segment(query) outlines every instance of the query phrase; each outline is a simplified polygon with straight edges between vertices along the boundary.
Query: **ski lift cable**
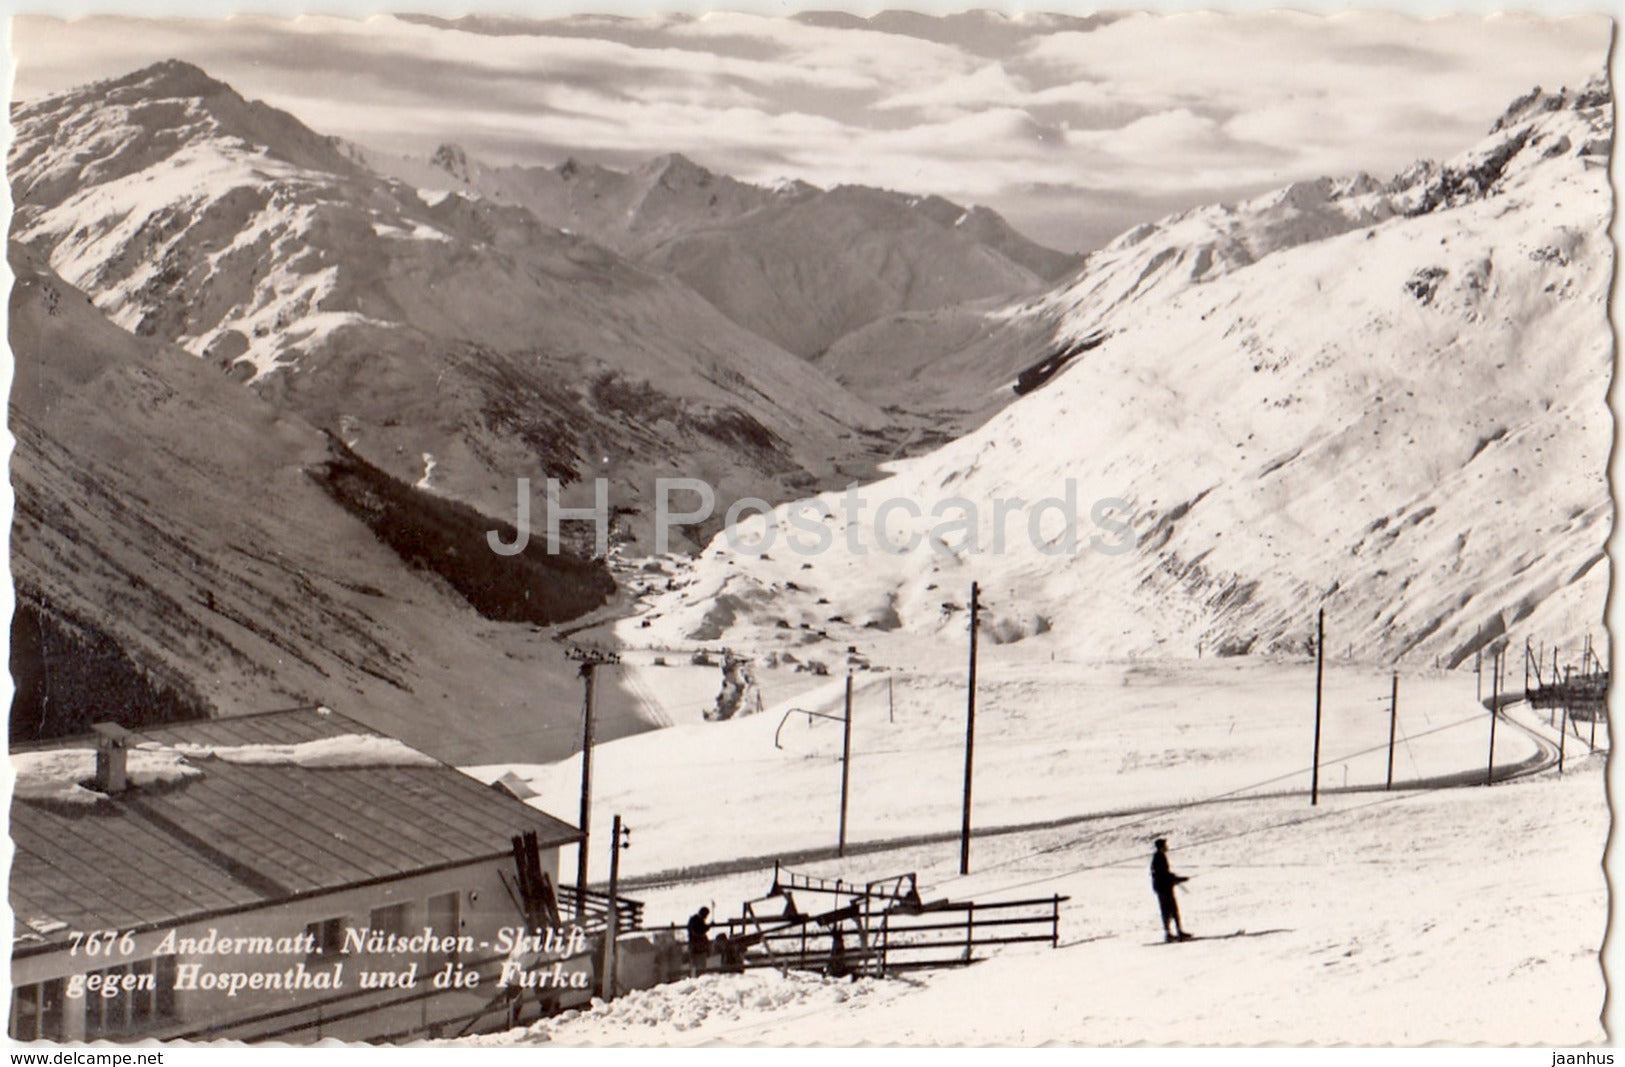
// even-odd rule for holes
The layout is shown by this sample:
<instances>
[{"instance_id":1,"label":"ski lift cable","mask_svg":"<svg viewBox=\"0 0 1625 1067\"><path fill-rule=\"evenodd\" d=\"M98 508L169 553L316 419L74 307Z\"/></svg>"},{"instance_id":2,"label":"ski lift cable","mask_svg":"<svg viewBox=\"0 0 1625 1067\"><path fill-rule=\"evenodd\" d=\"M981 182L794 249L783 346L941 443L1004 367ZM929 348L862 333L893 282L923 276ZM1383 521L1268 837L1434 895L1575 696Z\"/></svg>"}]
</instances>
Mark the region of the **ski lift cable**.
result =
<instances>
[{"instance_id":1,"label":"ski lift cable","mask_svg":"<svg viewBox=\"0 0 1625 1067\"><path fill-rule=\"evenodd\" d=\"M1193 848L1217 842L1245 836L1265 830L1299 825L1316 819L1360 810L1392 801L1430 795L1453 786L1436 786L1420 790L1409 790L1399 794L1387 795L1370 802L1348 808L1329 810L1275 824L1267 825L1197 840L1184 847ZM985 867L979 873L1064 849L1110 833L1133 827L1204 802L1199 800L1169 806L1130 822L1118 824L1108 829L1096 830L1082 837L1067 841ZM1113 866L1120 863L1137 861L1140 857L1136 855L1100 864L1086 865L1075 870L998 888L988 892L1002 892L1038 884L1085 871ZM1479 720L1475 717L1425 731L1415 736L1420 737ZM1244 787L1229 794L1220 794L1213 799L1221 799L1253 787ZM966 876L957 876L928 888L935 889L942 885ZM1387 746L1377 746L1365 752L1379 751Z\"/></svg>"},{"instance_id":2,"label":"ski lift cable","mask_svg":"<svg viewBox=\"0 0 1625 1067\"><path fill-rule=\"evenodd\" d=\"M1246 792L1309 772L1310 768L1305 767L1225 792L1160 808L1128 823L1118 824L1109 829L1095 830L1046 848L983 868L984 871L1064 849L1083 843L1105 834L1156 820L1187 808L1228 799ZM1342 759L1349 759L1381 750L1387 746L1375 746L1370 749L1323 761L1323 765ZM1474 717L1424 732L1432 733L1477 721ZM954 876L941 884L969 876Z\"/></svg>"},{"instance_id":3,"label":"ski lift cable","mask_svg":"<svg viewBox=\"0 0 1625 1067\"><path fill-rule=\"evenodd\" d=\"M1404 743L1406 752L1414 773L1420 778L1421 771L1410 742L1409 735L1400 729L1400 737Z\"/></svg>"},{"instance_id":4,"label":"ski lift cable","mask_svg":"<svg viewBox=\"0 0 1625 1067\"><path fill-rule=\"evenodd\" d=\"M1429 789L1386 795L1375 800L1346 808L1321 810L1305 816L1198 839L1185 846L1189 849L1269 831L1288 828L1323 819L1347 814L1380 805L1433 794L1453 787L1437 786ZM1104 869L1143 859L1141 852L1102 862L1087 864L1061 872L985 890L989 894L997 894L1043 884L1090 871Z\"/></svg>"},{"instance_id":5,"label":"ski lift cable","mask_svg":"<svg viewBox=\"0 0 1625 1067\"><path fill-rule=\"evenodd\" d=\"M1107 834L1151 822L1190 808L1224 800L1310 772L1312 768L1307 766L1210 796L1165 806L1126 823L1116 824L1109 828L1093 830L1073 838L981 868L978 874L1083 844ZM1383 744L1342 756L1322 760L1322 766L1384 750L1387 746ZM1480 717L1474 716L1428 730L1415 736L1419 738L1434 733L1481 721ZM954 875L927 888L936 889L974 875Z\"/></svg>"}]
</instances>

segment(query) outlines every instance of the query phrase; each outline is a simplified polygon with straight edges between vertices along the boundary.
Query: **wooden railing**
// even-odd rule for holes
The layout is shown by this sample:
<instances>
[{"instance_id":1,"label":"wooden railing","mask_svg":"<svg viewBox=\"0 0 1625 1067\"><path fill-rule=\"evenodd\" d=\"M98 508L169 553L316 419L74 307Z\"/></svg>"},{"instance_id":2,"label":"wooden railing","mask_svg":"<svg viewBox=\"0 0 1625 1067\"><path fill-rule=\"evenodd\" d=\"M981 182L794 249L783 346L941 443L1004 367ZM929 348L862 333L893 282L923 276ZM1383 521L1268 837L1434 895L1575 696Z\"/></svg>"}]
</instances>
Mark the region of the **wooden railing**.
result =
<instances>
[{"instance_id":1,"label":"wooden railing","mask_svg":"<svg viewBox=\"0 0 1625 1067\"><path fill-rule=\"evenodd\" d=\"M747 942L739 964L746 968L768 967L884 975L898 971L964 965L986 957L991 949L1007 945L1048 943L1052 948L1059 944L1060 905L1070 898L1056 895L1044 898L993 902L942 902L918 910L895 908L826 925L815 920L792 922L764 932L750 919L732 919L718 925L731 937Z\"/></svg>"},{"instance_id":2,"label":"wooden railing","mask_svg":"<svg viewBox=\"0 0 1625 1067\"><path fill-rule=\"evenodd\" d=\"M560 916L564 924L579 924L589 935L607 930L612 901L617 912L617 928L622 932L638 929L642 926L644 907L642 902L622 897L612 898L606 893L590 889L586 890L584 912L578 916L577 901L581 897L575 885L560 885L556 891Z\"/></svg>"}]
</instances>

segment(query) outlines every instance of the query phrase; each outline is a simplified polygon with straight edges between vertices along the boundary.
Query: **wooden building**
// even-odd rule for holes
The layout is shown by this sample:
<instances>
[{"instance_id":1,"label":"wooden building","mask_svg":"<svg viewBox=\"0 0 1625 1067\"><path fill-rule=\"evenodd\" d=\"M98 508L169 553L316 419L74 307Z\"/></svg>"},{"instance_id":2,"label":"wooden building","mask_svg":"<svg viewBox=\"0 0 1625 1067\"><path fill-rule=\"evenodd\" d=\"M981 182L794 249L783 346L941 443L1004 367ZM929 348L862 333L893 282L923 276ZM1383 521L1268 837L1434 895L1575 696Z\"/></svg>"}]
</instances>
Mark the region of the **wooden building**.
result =
<instances>
[{"instance_id":1,"label":"wooden building","mask_svg":"<svg viewBox=\"0 0 1625 1067\"><path fill-rule=\"evenodd\" d=\"M19 778L10 818L15 852L9 895L15 917L9 1033L16 1040L240 1039L249 1041L402 1040L500 1028L585 999L593 950L574 938L520 952L509 947L526 926L516 885L514 835L535 833L542 872L556 886L559 847L580 841L579 830L325 707L157 727L137 734L103 727L99 740L12 751ZM521 959L537 973L580 976L573 985L521 989L500 979Z\"/></svg>"}]
</instances>

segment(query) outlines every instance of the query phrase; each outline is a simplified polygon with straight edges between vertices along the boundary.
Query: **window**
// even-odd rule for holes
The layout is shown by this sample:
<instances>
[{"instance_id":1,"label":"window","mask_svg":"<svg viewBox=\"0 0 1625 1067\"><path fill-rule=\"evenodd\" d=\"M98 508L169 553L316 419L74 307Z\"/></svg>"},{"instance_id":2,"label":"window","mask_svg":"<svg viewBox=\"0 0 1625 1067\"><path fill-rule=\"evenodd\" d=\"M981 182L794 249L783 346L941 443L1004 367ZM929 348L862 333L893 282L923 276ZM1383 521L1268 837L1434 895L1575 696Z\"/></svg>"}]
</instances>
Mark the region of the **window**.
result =
<instances>
[{"instance_id":1,"label":"window","mask_svg":"<svg viewBox=\"0 0 1625 1067\"><path fill-rule=\"evenodd\" d=\"M85 1034L86 1040L143 1032L175 1018L174 989L176 977L176 956L167 955L147 960L86 973L84 994Z\"/></svg>"},{"instance_id":2,"label":"window","mask_svg":"<svg viewBox=\"0 0 1625 1067\"><path fill-rule=\"evenodd\" d=\"M64 979L54 979L45 982L19 986L14 989L10 1025L10 1035L17 1041L56 1040L62 1037L64 990Z\"/></svg>"},{"instance_id":3,"label":"window","mask_svg":"<svg viewBox=\"0 0 1625 1067\"><path fill-rule=\"evenodd\" d=\"M374 908L370 913L369 926L371 933L378 934L403 936L407 933L408 910L405 903Z\"/></svg>"},{"instance_id":4,"label":"window","mask_svg":"<svg viewBox=\"0 0 1625 1067\"><path fill-rule=\"evenodd\" d=\"M454 891L428 898L428 924L437 938L458 938L461 933L461 920L460 893ZM431 951L428 955L431 966L459 959L454 942L440 951Z\"/></svg>"},{"instance_id":5,"label":"window","mask_svg":"<svg viewBox=\"0 0 1625 1067\"><path fill-rule=\"evenodd\" d=\"M344 946L345 929L346 921L344 916L309 923L305 931L312 945L311 955L324 955L328 956L341 954Z\"/></svg>"}]
</instances>

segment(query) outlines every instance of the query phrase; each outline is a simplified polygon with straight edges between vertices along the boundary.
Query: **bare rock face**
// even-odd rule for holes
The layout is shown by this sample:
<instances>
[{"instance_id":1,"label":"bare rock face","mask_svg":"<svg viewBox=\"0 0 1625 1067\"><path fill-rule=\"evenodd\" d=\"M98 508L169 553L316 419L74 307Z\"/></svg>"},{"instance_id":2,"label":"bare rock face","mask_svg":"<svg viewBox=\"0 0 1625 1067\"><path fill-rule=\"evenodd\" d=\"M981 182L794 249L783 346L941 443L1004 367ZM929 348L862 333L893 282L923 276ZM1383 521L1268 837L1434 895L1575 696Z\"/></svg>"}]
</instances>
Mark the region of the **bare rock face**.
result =
<instances>
[{"instance_id":1,"label":"bare rock face","mask_svg":"<svg viewBox=\"0 0 1625 1067\"><path fill-rule=\"evenodd\" d=\"M722 666L722 683L713 707L706 710L703 717L708 721L722 721L748 714L759 713L762 709L762 697L750 659L725 651Z\"/></svg>"}]
</instances>

